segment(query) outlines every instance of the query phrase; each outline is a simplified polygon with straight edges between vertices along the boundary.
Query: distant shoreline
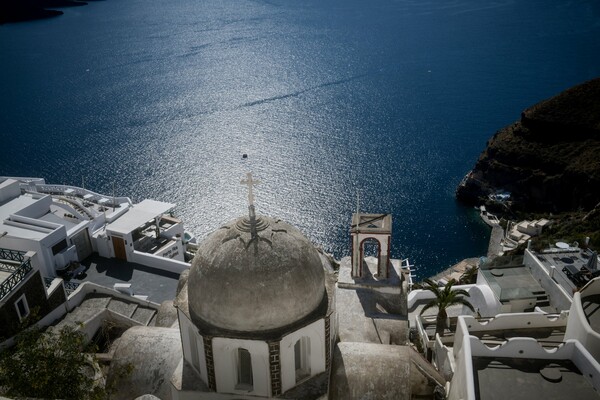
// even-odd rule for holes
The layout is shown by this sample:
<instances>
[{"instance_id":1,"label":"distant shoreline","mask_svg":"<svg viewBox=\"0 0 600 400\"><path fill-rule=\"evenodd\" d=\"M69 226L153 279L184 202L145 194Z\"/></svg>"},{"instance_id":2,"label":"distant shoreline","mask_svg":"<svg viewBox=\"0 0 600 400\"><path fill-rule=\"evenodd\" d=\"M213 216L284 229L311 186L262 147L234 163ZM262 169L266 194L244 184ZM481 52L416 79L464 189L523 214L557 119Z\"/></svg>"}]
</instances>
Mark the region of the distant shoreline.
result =
<instances>
[{"instance_id":1,"label":"distant shoreline","mask_svg":"<svg viewBox=\"0 0 600 400\"><path fill-rule=\"evenodd\" d=\"M88 4L87 2L72 0L31 0L27 1L11 0L7 0L7 2L0 7L0 24L24 22L41 19L56 17L64 14L63 11L53 9L55 8L69 7L78 6L83 6Z\"/></svg>"},{"instance_id":2,"label":"distant shoreline","mask_svg":"<svg viewBox=\"0 0 600 400\"><path fill-rule=\"evenodd\" d=\"M54 10L49 10L42 8L22 8L20 9L2 10L2 15L0 18L0 24L10 23L14 23L50 18L62 15L63 13L62 11Z\"/></svg>"},{"instance_id":3,"label":"distant shoreline","mask_svg":"<svg viewBox=\"0 0 600 400\"><path fill-rule=\"evenodd\" d=\"M442 271L435 275L429 278L430 279L435 282L441 279L445 279L447 282L454 278L457 282L459 278L467 269L474 266L478 266L479 262L479 257L475 257L471 258L467 258Z\"/></svg>"}]
</instances>

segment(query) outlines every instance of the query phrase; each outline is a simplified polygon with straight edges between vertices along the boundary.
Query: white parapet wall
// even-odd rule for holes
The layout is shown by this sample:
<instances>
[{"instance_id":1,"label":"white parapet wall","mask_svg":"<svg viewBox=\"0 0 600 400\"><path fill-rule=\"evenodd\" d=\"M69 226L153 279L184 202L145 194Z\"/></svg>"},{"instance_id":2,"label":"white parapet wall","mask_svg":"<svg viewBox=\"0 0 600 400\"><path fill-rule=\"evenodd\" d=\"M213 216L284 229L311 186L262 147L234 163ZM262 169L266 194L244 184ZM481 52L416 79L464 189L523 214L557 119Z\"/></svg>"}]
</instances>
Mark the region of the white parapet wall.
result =
<instances>
[{"instance_id":1,"label":"white parapet wall","mask_svg":"<svg viewBox=\"0 0 600 400\"><path fill-rule=\"evenodd\" d=\"M469 334L473 332L492 331L512 331L525 328L564 327L567 323L571 323L567 313L563 312L560 314L550 315L542 313L501 314L491 319L482 319L478 320L469 316L463 316L458 319L453 349L454 361L452 381L448 390L448 399L453 400L463 399L468 400L475 400L475 383L472 358L479 357L526 359L571 360L596 390L600 390L600 365L579 341L565 337L565 341L560 347L548 349L535 339L530 337L524 337L508 338L504 343L490 347L482 342L479 338ZM445 360L441 359L438 363L444 365Z\"/></svg>"},{"instance_id":2,"label":"white parapet wall","mask_svg":"<svg viewBox=\"0 0 600 400\"><path fill-rule=\"evenodd\" d=\"M565 335L565 339L574 339L579 341L592 355L596 360L600 360L600 333L595 331L590 325L582 305L582 297L592 296L600 294L600 279L596 278L583 288L581 292L575 293L569 316L568 326Z\"/></svg>"},{"instance_id":3,"label":"white parapet wall","mask_svg":"<svg viewBox=\"0 0 600 400\"><path fill-rule=\"evenodd\" d=\"M513 331L516 329L557 328L566 327L568 320L568 312L563 312L560 314L549 314L532 312L526 313L519 313L499 314L493 318L477 319L471 316L462 316L458 318L455 334L454 349L455 354L460 351L460 347L464 344L463 337L469 336L470 332L501 331Z\"/></svg>"},{"instance_id":4,"label":"white parapet wall","mask_svg":"<svg viewBox=\"0 0 600 400\"><path fill-rule=\"evenodd\" d=\"M566 327L568 319L568 312L563 312L559 314L548 314L536 312L526 312L524 313L515 313L499 314L492 318L488 319L477 319L470 316L462 316L457 323L457 333L460 327L463 331L474 332L497 331L520 329L553 328Z\"/></svg>"},{"instance_id":5,"label":"white parapet wall","mask_svg":"<svg viewBox=\"0 0 600 400\"><path fill-rule=\"evenodd\" d=\"M185 262L167 258L147 253L137 251L133 251L130 255L129 261L133 262L157 269L169 272L178 273L178 274L182 272L186 269L190 268L190 264Z\"/></svg>"},{"instance_id":6,"label":"white parapet wall","mask_svg":"<svg viewBox=\"0 0 600 400\"><path fill-rule=\"evenodd\" d=\"M423 289L415 289L408 293L408 308L410 309L415 306L415 304L422 301L434 299L435 295L431 291ZM463 289L468 292L477 285L472 284L467 285L454 285L453 289L457 290L458 289Z\"/></svg>"},{"instance_id":7,"label":"white parapet wall","mask_svg":"<svg viewBox=\"0 0 600 400\"><path fill-rule=\"evenodd\" d=\"M433 361L434 365L441 374L447 381L451 381L454 373L455 367L453 349L448 347L443 344L439 334L436 334L434 345L434 356Z\"/></svg>"},{"instance_id":8,"label":"white parapet wall","mask_svg":"<svg viewBox=\"0 0 600 400\"><path fill-rule=\"evenodd\" d=\"M572 283L568 281L565 281L561 274L557 273L552 269L548 270L542 264L534 255L530 250L525 250L523 261L524 265L529 268L531 274L540 284L547 293L550 299L551 305L558 310L570 310L572 298L572 293L568 293L562 285L563 284L567 287L574 287Z\"/></svg>"},{"instance_id":9,"label":"white parapet wall","mask_svg":"<svg viewBox=\"0 0 600 400\"><path fill-rule=\"evenodd\" d=\"M475 400L475 383L472 359L476 357L483 357L517 359L571 360L585 378L589 380L596 391L600 390L600 365L585 349L577 340L569 340L560 348L550 350L546 349L533 338L511 338L504 344L491 348L483 344L477 337L464 335L462 339L462 344L458 352L455 349L456 364L454 376L450 385L448 399L453 400L463 399L468 400Z\"/></svg>"},{"instance_id":10,"label":"white parapet wall","mask_svg":"<svg viewBox=\"0 0 600 400\"><path fill-rule=\"evenodd\" d=\"M478 339L468 334L476 332L503 331L514 331L518 329L555 328L565 328L569 319L568 312L563 312L559 314L533 313L529 312L527 313L519 313L499 314L492 318L476 318L472 316L462 316L458 317L454 344L452 349L445 346L437 335L433 345L435 357L434 361L438 369L446 379L454 381L453 376L457 368L456 361L463 352L462 346L466 345L470 347L470 339L465 342L465 337ZM459 368L458 374L467 373L468 369L464 365ZM462 379L459 375L458 382Z\"/></svg>"},{"instance_id":11,"label":"white parapet wall","mask_svg":"<svg viewBox=\"0 0 600 400\"><path fill-rule=\"evenodd\" d=\"M456 363L452 379L447 390L449 400L476 400L475 392L474 377L472 362L470 339L469 335L462 335L459 337L457 336L453 350ZM456 344L460 341L459 345Z\"/></svg>"},{"instance_id":12,"label":"white parapet wall","mask_svg":"<svg viewBox=\"0 0 600 400\"><path fill-rule=\"evenodd\" d=\"M422 317L420 316L415 316L415 326L419 335L420 341L421 339L421 344L424 352L427 352L427 350L432 348L433 346L425 329L423 325Z\"/></svg>"},{"instance_id":13,"label":"white parapet wall","mask_svg":"<svg viewBox=\"0 0 600 400\"><path fill-rule=\"evenodd\" d=\"M500 310L502 305L496 297L490 287L486 283L480 284L459 285L453 286L453 289L461 289L466 290L469 295L467 299L473 306L476 311L482 316L492 316L497 314ZM425 303L435 298L435 295L430 290L416 289L408 293L408 310L413 310L409 315L409 321L411 326L416 326L416 321L418 317L414 311L414 308L420 303Z\"/></svg>"}]
</instances>

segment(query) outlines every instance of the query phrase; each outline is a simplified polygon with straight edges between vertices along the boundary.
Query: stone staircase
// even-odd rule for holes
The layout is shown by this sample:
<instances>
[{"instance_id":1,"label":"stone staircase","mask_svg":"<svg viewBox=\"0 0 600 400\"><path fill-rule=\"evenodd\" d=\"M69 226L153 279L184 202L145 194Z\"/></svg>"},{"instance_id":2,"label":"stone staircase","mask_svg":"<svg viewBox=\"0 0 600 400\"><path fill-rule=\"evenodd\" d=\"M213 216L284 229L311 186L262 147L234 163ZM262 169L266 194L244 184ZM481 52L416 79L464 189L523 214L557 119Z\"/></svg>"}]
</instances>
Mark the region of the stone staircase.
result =
<instances>
[{"instance_id":1,"label":"stone staircase","mask_svg":"<svg viewBox=\"0 0 600 400\"><path fill-rule=\"evenodd\" d=\"M149 307L143 306L135 302L129 302L121 299L111 298L106 307L107 309L125 316L137 322L141 325L150 326L154 326L154 321L157 310Z\"/></svg>"},{"instance_id":2,"label":"stone staircase","mask_svg":"<svg viewBox=\"0 0 600 400\"><path fill-rule=\"evenodd\" d=\"M536 297L536 302L535 306L541 308L550 306L549 298L545 290L542 290L538 291L532 292Z\"/></svg>"},{"instance_id":3,"label":"stone staircase","mask_svg":"<svg viewBox=\"0 0 600 400\"><path fill-rule=\"evenodd\" d=\"M139 303L133 300L129 301L121 298L108 295L98 294L90 294L84 299L82 303L71 312L66 315L53 329L60 329L64 326L71 326L76 327L85 322L103 315L107 318L105 314L107 310L112 313L118 314L118 316L126 318L131 326L137 325L146 326L155 326L157 309Z\"/></svg>"}]
</instances>

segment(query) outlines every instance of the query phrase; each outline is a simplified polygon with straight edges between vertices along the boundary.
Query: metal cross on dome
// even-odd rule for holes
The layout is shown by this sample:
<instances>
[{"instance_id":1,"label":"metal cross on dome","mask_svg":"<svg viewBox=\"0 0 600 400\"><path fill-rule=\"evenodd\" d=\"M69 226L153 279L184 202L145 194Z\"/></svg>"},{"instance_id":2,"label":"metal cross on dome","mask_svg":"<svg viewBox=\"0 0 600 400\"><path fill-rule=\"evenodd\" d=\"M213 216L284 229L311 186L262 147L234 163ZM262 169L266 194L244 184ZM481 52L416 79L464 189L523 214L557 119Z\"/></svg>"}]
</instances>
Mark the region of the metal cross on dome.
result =
<instances>
[{"instance_id":1,"label":"metal cross on dome","mask_svg":"<svg viewBox=\"0 0 600 400\"><path fill-rule=\"evenodd\" d=\"M254 207L254 201L253 186L256 185L260 184L260 180L255 180L252 178L252 174L253 173L249 172L246 174L247 178L242 180L241 179L241 184L244 185L248 186L248 199L249 207Z\"/></svg>"},{"instance_id":2,"label":"metal cross on dome","mask_svg":"<svg viewBox=\"0 0 600 400\"><path fill-rule=\"evenodd\" d=\"M248 186L248 199L249 207L248 205L249 215L249 222L251 235L254 242L254 248L255 252L258 251L258 244L257 223L256 219L254 201L253 186L258 184L261 182L252 178L252 173L248 171L246 179L241 180L241 184Z\"/></svg>"}]
</instances>

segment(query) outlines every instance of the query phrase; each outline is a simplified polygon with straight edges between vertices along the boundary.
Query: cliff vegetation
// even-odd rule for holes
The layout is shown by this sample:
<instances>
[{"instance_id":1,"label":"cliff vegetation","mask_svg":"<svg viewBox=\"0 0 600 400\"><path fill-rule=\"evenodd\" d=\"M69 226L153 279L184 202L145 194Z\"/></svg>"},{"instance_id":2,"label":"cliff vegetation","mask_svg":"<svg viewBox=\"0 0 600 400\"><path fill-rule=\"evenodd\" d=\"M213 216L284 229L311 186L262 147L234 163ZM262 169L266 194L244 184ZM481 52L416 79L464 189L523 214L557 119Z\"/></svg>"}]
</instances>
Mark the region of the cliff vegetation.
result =
<instances>
[{"instance_id":1,"label":"cliff vegetation","mask_svg":"<svg viewBox=\"0 0 600 400\"><path fill-rule=\"evenodd\" d=\"M471 205L487 204L490 209L499 211L558 213L593 210L600 202L600 77L574 87L524 110L519 121L500 130L491 138L472 171L467 175L457 190L457 199ZM489 196L499 192L510 192L510 199L505 202L491 201Z\"/></svg>"}]
</instances>

